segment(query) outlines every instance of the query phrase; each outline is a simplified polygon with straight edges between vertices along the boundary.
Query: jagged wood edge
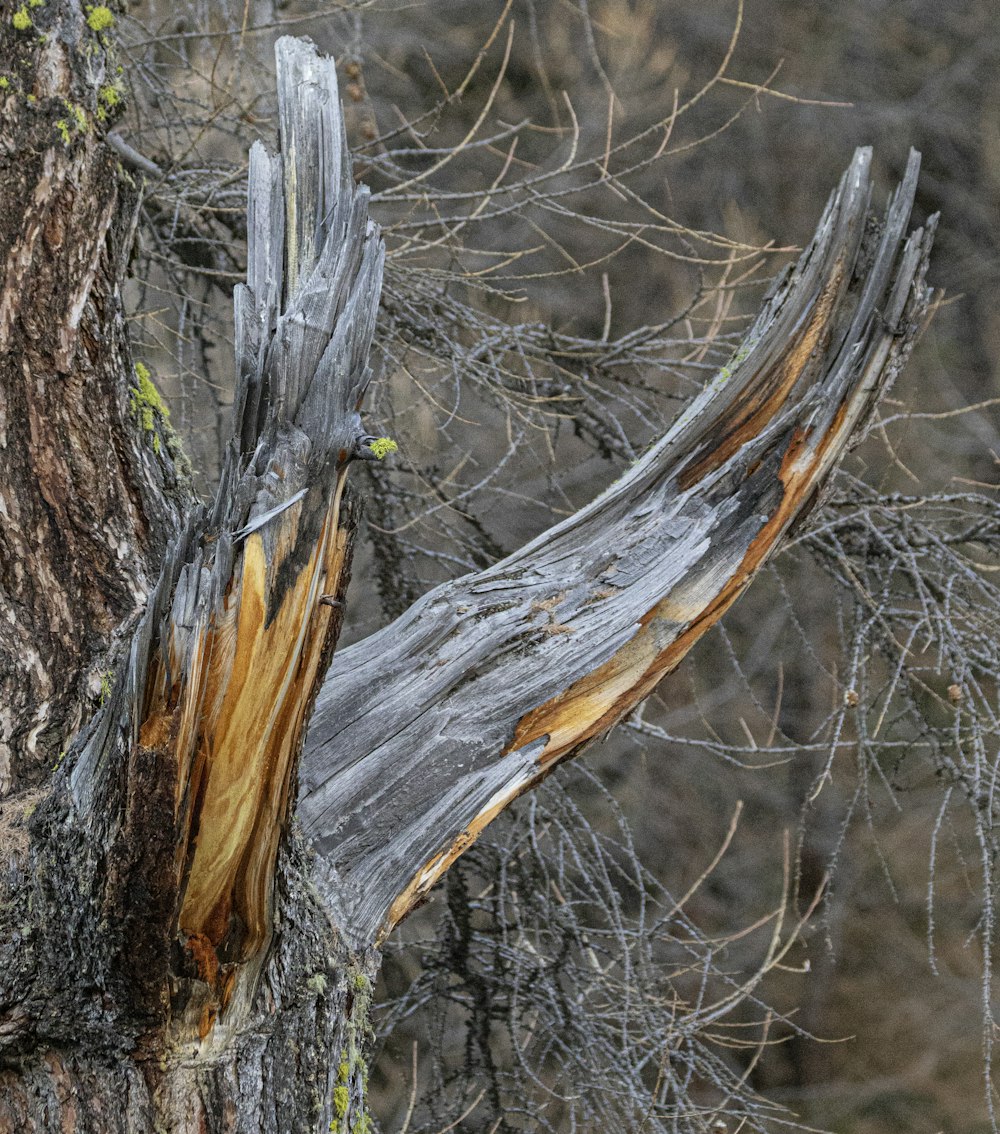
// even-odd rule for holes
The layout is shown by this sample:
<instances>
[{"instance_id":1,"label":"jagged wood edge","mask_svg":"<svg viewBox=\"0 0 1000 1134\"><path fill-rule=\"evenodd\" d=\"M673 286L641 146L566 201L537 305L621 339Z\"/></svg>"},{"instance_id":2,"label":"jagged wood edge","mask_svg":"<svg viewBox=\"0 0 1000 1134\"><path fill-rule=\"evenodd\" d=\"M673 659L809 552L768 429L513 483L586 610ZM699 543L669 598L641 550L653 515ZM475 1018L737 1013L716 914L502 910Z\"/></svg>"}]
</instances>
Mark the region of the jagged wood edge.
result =
<instances>
[{"instance_id":1,"label":"jagged wood edge","mask_svg":"<svg viewBox=\"0 0 1000 1134\"><path fill-rule=\"evenodd\" d=\"M744 590L795 520L811 508L819 489L902 366L925 320L931 293L923 282L937 218L906 237L920 162L915 152L881 223L869 214L871 152L858 150L800 260L777 280L737 354L646 456L591 504L490 569L436 587L386 629L336 655L320 694L303 757L298 815L319 854L317 873L345 931L363 941L384 936L505 806L633 709Z\"/></svg>"}]
</instances>

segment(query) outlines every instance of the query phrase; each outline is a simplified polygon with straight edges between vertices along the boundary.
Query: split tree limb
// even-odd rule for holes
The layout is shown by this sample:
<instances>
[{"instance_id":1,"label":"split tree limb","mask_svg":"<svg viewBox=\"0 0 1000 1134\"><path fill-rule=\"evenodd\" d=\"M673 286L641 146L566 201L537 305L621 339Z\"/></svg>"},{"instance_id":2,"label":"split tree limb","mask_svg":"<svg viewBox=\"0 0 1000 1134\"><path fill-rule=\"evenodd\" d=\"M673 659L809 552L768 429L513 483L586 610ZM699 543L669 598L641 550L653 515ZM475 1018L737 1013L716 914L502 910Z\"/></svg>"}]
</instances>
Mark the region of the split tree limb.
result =
<instances>
[{"instance_id":1,"label":"split tree limb","mask_svg":"<svg viewBox=\"0 0 1000 1134\"><path fill-rule=\"evenodd\" d=\"M248 274L234 293L238 376L234 430L214 502L193 517L167 555L164 570L135 639L126 674L73 769L70 785L78 814L97 808L108 779L123 774L115 753L127 753L128 812L134 834L163 827L163 793L167 791L173 863L147 863L152 877L142 882L176 910L170 934L180 934L198 978L194 992L201 1035L229 1000L242 965L262 958L270 936L272 888L279 841L287 820L304 724L340 628L341 608L329 599L346 589L352 528L341 502L348 463L370 446L358 412L370 375L367 363L380 292L384 252L378 229L368 216L368 191L353 183L332 59L320 58L309 42L285 37L276 44L281 157L271 157L259 142L251 149L248 194ZM122 859L141 858L133 847L122 849ZM175 1015L192 1017L191 1004Z\"/></svg>"},{"instance_id":2,"label":"split tree limb","mask_svg":"<svg viewBox=\"0 0 1000 1134\"><path fill-rule=\"evenodd\" d=\"M594 502L492 568L437 587L386 629L337 655L320 694L303 761L299 816L319 853L323 885L345 931L362 941L383 938L503 808L594 737L607 731L642 700L742 593L793 523L811 507L821 486L905 361L925 319L931 293L923 281L936 220L906 236L920 160L914 152L882 223L869 214L871 151L859 150L830 201L808 249L776 282L740 350L649 453Z\"/></svg>"},{"instance_id":3,"label":"split tree limb","mask_svg":"<svg viewBox=\"0 0 1000 1134\"><path fill-rule=\"evenodd\" d=\"M188 518L171 547L113 691L39 796L7 820L0 941L0 1111L19 1129L204 1130L221 1116L236 1131L258 1130L276 1115L291 1129L361 1125L365 1072L357 1051L378 958L366 945L387 931L507 803L625 714L735 599L812 496L905 357L928 304L923 278L933 225L903 241L917 171L914 159L882 230L867 220L869 156L858 155L800 265L779 282L741 352L650 454L588 508L492 569L437 589L386 631L346 652L331 669L305 767L301 816L323 854L320 880L340 910L345 935L331 935L294 838L276 863L304 722L338 627L351 541L341 493L350 457L375 454L357 416L381 280L382 246L349 170L332 64L298 41L277 44L282 161L255 147L251 156L248 284L235 295L239 375L235 433L215 502ZM39 206L0 234L18 253L8 324L12 357L25 379L54 370L72 384L94 364L119 403L65 469L50 460L36 486L47 503L94 475L95 458L128 424L122 381L131 369L115 303L128 245L128 225L105 224L117 205L101 193L108 156L53 149L31 124L18 138ZM171 469L136 447L93 518L122 558L102 594L118 591L136 562L150 566L181 502L156 489ZM18 48L23 62L79 44L77 63L100 73L80 9L49 5L34 17L53 22ZM69 384L45 405L79 423L87 403ZM49 765L30 749L37 720L21 748L30 758L13 783L33 784ZM130 506L117 490L130 484L153 503ZM287 930L271 936L271 902L276 899ZM56 114L66 92L36 86ZM57 710L58 736L75 711L66 703ZM94 202L68 192L77 182L95 189ZM33 427L43 405L22 399ZM48 309L72 316L40 326ZM141 549L143 526L162 532ZM56 453L48 439L27 453ZM73 524L88 519L75 499Z\"/></svg>"}]
</instances>

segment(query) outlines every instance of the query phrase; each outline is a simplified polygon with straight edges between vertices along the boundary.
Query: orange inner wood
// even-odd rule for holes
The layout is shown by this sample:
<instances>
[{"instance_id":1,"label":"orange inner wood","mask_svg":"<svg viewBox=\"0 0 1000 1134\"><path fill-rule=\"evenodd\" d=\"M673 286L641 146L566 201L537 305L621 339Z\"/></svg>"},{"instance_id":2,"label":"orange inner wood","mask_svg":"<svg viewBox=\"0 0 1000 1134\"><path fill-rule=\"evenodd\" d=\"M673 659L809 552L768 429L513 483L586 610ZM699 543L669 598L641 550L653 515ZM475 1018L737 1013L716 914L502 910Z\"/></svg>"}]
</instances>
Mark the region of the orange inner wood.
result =
<instances>
[{"instance_id":1,"label":"orange inner wood","mask_svg":"<svg viewBox=\"0 0 1000 1134\"><path fill-rule=\"evenodd\" d=\"M248 960L265 945L270 933L271 886L280 835L288 813L292 772L302 736L304 717L314 693L333 610L318 599L336 589L344 564L348 535L338 527L340 485L312 553L267 623L268 595L283 561L293 546L301 507L297 504L277 518L276 553L267 561L260 532L247 537L223 606L195 631L174 631L189 636L188 664L178 684L166 691L162 665L154 689L153 706L139 732L143 747L171 747L177 759L176 819L179 827L176 867L183 895L178 927L189 940L217 948L225 943L228 959ZM171 674L182 672L179 641L171 642Z\"/></svg>"}]
</instances>

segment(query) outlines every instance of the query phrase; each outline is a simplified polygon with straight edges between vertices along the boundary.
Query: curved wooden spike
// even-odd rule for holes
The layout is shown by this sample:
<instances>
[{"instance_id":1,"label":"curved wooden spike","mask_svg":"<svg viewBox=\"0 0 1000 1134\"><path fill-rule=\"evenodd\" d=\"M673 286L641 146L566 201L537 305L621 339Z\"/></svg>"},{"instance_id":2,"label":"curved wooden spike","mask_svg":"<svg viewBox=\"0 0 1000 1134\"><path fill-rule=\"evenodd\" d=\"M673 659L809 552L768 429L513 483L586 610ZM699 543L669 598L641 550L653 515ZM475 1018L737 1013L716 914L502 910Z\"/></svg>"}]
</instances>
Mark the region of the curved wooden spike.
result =
<instances>
[{"instance_id":1,"label":"curved wooden spike","mask_svg":"<svg viewBox=\"0 0 1000 1134\"><path fill-rule=\"evenodd\" d=\"M809 509L821 485L902 365L925 317L930 294L923 280L935 223L906 237L920 159L915 153L880 226L869 215L871 152L859 149L798 263L778 280L739 350L645 457L591 504L494 567L434 589L387 629L337 655L319 698L303 762L299 817L322 857L326 889L345 929L362 940L385 934L509 802L633 709L742 593L795 519Z\"/></svg>"}]
</instances>

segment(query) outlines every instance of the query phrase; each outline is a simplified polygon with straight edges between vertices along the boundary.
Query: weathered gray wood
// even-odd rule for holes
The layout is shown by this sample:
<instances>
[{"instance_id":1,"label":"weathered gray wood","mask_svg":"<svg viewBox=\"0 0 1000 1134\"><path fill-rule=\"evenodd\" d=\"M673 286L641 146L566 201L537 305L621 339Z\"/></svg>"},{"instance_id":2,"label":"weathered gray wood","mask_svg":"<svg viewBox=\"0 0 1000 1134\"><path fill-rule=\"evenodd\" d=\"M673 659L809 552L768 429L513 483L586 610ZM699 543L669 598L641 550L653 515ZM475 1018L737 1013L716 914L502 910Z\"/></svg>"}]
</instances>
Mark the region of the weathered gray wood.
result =
<instances>
[{"instance_id":1,"label":"weathered gray wood","mask_svg":"<svg viewBox=\"0 0 1000 1134\"><path fill-rule=\"evenodd\" d=\"M870 152L860 149L831 198L810 246L776 284L736 355L644 458L590 505L488 570L439 586L384 630L337 655L317 703L303 764L298 816L320 854L324 886L343 927L363 941L386 933L503 807L595 736L610 728L653 688L745 588L796 518L811 506L819 488L900 368L922 324L930 295L923 278L936 221L906 237L919 164L915 153L880 225L870 218Z\"/></svg>"},{"instance_id":2,"label":"weathered gray wood","mask_svg":"<svg viewBox=\"0 0 1000 1134\"><path fill-rule=\"evenodd\" d=\"M340 588L348 565L348 534L341 522L341 492L348 463L366 444L357 409L369 379L367 361L381 284L383 247L368 213L368 191L353 184L344 143L334 65L303 41L283 37L276 46L282 152L272 159L258 143L252 150L249 176L248 281L234 296L239 380L235 432L214 503L191 524L166 565L163 584L148 614L149 644L139 634L124 703L131 716L131 746L154 750L174 762L177 772L179 924L181 935L233 963L258 955L269 937L270 886L303 724L339 626L339 614L319 598ZM73 771L76 799L89 776L86 756Z\"/></svg>"},{"instance_id":3,"label":"weathered gray wood","mask_svg":"<svg viewBox=\"0 0 1000 1134\"><path fill-rule=\"evenodd\" d=\"M867 225L868 156L859 155L827 211L811 249L777 287L738 356L653 451L592 505L496 567L433 592L386 632L346 652L331 670L306 767L301 817L322 853L318 872L346 933L333 934L293 837L284 844L298 743L339 625L338 607L322 600L345 591L351 526L340 494L349 460L372 453L359 417L382 268L382 246L348 166L332 64L302 42L280 40L277 49L282 159L256 146L250 158L248 283L235 294L238 383L234 432L216 499L181 524L112 691L47 788L5 810L0 906L0 1128L106 1134L147 1131L350 1129L362 1124L364 1072L357 1051L378 958L367 946L397 920L502 807L629 709L736 598L812 495L905 356L928 301L922 278L932 231L903 239L916 176L914 160L883 228ZM57 52L84 43L73 66L95 59L82 10L53 0L32 17L52 22L20 52ZM42 256L32 260L24 284L78 296L93 283L92 256L70 257L78 272L65 293ZM104 295L114 297L127 243L116 235ZM101 365L118 366L121 336ZM85 248L84 224L74 225L71 240ZM88 312L80 326L108 327Z\"/></svg>"}]
</instances>

